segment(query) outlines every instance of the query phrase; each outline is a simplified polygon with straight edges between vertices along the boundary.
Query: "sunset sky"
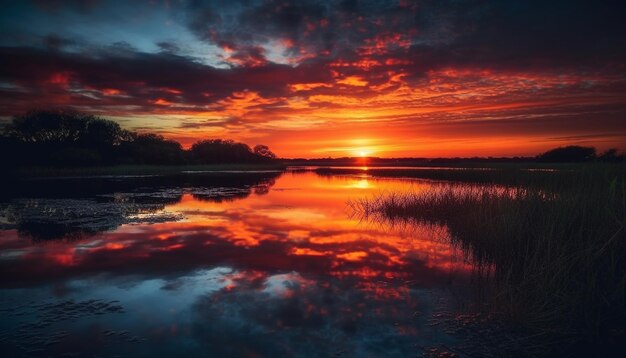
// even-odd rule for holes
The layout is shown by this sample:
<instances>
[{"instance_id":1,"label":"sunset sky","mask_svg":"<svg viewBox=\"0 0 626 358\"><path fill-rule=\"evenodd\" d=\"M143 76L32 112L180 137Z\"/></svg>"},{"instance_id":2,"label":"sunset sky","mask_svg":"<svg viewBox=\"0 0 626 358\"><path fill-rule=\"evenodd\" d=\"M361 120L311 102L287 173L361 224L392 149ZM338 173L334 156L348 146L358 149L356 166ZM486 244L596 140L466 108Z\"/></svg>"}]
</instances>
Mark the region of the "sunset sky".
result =
<instances>
[{"instance_id":1,"label":"sunset sky","mask_svg":"<svg viewBox=\"0 0 626 358\"><path fill-rule=\"evenodd\" d=\"M612 147L626 150L626 6L623 1L528 0L524 1L474 0L378 1L276 1L242 0L210 1L52 1L2 1L0 11L0 121L32 109L68 107L108 117L133 130L158 133L188 146L199 139L224 138L268 146L281 157L398 156L490 156L530 155L565 144L592 145L602 150Z\"/></svg>"}]
</instances>

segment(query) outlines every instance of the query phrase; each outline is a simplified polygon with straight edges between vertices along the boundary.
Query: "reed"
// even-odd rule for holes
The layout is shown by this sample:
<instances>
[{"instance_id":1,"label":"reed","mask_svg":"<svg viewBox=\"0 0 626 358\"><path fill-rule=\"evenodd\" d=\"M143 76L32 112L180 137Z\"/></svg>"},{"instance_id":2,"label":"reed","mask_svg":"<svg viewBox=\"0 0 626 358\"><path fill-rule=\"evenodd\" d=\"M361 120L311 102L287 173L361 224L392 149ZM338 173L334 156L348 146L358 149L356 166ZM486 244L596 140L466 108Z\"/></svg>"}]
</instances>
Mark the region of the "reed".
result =
<instances>
[{"instance_id":1,"label":"reed","mask_svg":"<svg viewBox=\"0 0 626 358\"><path fill-rule=\"evenodd\" d=\"M524 177L525 182L515 186L474 185L459 183L444 183L416 193L386 193L376 197L351 202L352 207L364 217L376 220L414 222L447 225L452 242L461 247L475 265L478 271L491 273L482 279L495 288L486 306L496 314L531 328L562 334L583 334L588 337L624 336L624 323L626 319L626 184L625 165L592 165L572 171L568 175Z\"/></svg>"}]
</instances>

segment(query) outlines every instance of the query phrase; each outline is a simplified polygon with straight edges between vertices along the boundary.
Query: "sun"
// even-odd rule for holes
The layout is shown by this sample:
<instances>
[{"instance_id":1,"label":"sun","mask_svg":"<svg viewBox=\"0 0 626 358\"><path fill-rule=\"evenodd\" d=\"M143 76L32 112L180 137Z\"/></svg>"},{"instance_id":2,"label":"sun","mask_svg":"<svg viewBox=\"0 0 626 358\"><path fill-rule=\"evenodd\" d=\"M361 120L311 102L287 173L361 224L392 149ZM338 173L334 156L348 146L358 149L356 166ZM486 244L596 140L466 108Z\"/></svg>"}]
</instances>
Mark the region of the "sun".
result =
<instances>
[{"instance_id":1,"label":"sun","mask_svg":"<svg viewBox=\"0 0 626 358\"><path fill-rule=\"evenodd\" d=\"M350 140L348 146L347 144L345 148L348 155L352 157L359 158L364 158L371 157L374 152L372 144L372 140L368 138L359 138Z\"/></svg>"},{"instance_id":2,"label":"sun","mask_svg":"<svg viewBox=\"0 0 626 358\"><path fill-rule=\"evenodd\" d=\"M369 157L372 153L372 151L366 148L358 148L353 151L354 155L358 157L363 158Z\"/></svg>"}]
</instances>

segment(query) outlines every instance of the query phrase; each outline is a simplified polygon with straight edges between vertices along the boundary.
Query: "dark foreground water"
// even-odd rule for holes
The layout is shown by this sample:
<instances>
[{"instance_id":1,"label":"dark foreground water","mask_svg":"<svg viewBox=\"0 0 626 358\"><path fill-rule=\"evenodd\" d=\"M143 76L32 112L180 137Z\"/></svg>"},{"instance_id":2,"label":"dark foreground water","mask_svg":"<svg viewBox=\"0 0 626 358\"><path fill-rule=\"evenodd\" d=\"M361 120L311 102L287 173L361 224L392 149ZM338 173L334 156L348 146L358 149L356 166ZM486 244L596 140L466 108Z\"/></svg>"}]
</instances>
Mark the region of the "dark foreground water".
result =
<instances>
[{"instance_id":1,"label":"dark foreground water","mask_svg":"<svg viewBox=\"0 0 626 358\"><path fill-rule=\"evenodd\" d=\"M124 177L34 181L2 191L0 224L0 351L4 357L23 356L153 357L158 356L257 357L397 357L409 357L452 350L464 339L445 322L455 315L458 300L470 273L470 265L448 244L445 228L429 227L394 228L387 225L363 222L352 216L347 202L387 191L420 190L432 184L422 181L374 180L365 176L319 176L312 172L206 173L190 173L175 177Z\"/></svg>"}]
</instances>

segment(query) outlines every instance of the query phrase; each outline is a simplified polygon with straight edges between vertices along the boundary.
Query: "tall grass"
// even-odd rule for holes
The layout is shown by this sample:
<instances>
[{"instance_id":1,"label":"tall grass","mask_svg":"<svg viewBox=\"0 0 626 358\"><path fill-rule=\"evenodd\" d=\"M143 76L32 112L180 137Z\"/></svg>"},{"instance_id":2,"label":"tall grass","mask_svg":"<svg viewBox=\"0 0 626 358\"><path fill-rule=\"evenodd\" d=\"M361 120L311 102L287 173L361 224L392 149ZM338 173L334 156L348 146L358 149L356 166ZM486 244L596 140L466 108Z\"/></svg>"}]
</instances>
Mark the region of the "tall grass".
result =
<instances>
[{"instance_id":1,"label":"tall grass","mask_svg":"<svg viewBox=\"0 0 626 358\"><path fill-rule=\"evenodd\" d=\"M535 181L514 187L474 186L466 184L450 184L436 185L427 191L412 193L391 193L351 203L356 210L370 219L445 224L448 228L453 242L462 247L479 269L489 267L489 280L495 288L494 293L487 303L495 312L530 327L562 334L583 334L588 337L623 336L626 319L626 229L626 167L617 166L593 166L556 177L538 176Z\"/></svg>"}]
</instances>

